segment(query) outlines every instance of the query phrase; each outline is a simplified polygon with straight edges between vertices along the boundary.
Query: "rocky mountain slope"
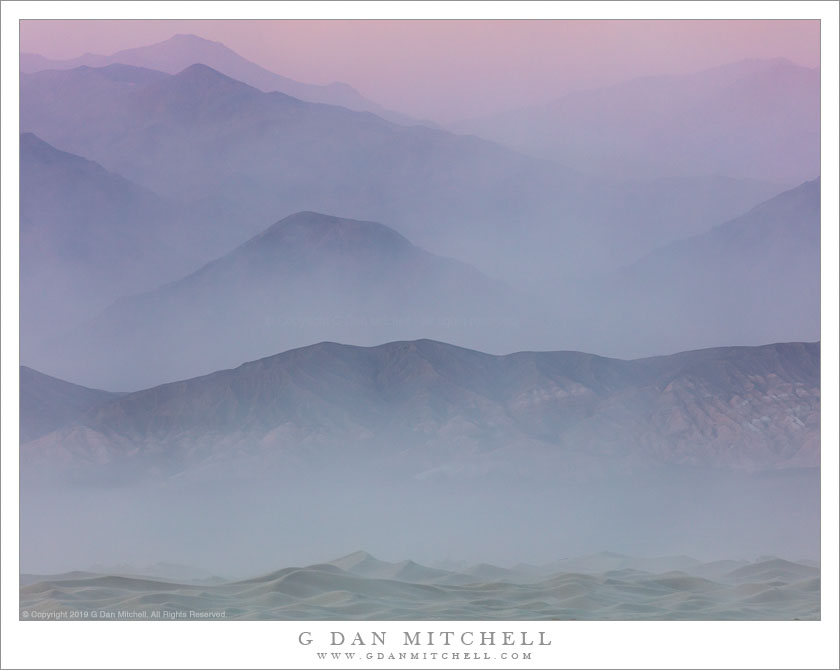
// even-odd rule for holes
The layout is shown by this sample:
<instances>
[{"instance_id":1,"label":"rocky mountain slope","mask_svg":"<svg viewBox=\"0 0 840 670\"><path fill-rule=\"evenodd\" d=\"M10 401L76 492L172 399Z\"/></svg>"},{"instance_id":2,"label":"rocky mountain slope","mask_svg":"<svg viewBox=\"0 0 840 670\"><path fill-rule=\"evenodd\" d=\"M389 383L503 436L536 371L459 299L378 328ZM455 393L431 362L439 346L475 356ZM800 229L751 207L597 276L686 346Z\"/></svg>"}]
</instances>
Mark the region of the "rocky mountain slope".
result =
<instances>
[{"instance_id":1,"label":"rocky mountain slope","mask_svg":"<svg viewBox=\"0 0 840 670\"><path fill-rule=\"evenodd\" d=\"M20 441L27 442L76 422L87 411L117 398L121 394L88 388L66 382L40 373L27 367L20 366Z\"/></svg>"},{"instance_id":2,"label":"rocky mountain slope","mask_svg":"<svg viewBox=\"0 0 840 670\"><path fill-rule=\"evenodd\" d=\"M522 353L494 356L422 339L367 348L324 343L287 352L210 375L132 393L89 411L74 424L22 446L25 459L43 462L134 463L134 468L188 469L216 460L256 459L284 470L344 463L406 473L412 476L447 476L494 472L530 472L538 476L542 469L613 463L626 466L662 464L750 471L818 466L819 462L819 344L799 343L703 350L629 362L573 352Z\"/></svg>"}]
</instances>

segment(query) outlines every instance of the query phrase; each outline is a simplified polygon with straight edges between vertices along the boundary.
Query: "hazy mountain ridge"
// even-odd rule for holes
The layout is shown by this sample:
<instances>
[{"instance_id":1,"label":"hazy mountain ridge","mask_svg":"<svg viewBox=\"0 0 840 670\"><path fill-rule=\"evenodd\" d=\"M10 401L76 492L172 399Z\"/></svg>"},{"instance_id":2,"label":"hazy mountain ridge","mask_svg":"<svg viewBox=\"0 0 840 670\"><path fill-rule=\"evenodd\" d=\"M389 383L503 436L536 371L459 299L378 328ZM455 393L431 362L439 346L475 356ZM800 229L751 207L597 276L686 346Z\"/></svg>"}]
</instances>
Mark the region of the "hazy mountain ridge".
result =
<instances>
[{"instance_id":1,"label":"hazy mountain ridge","mask_svg":"<svg viewBox=\"0 0 840 670\"><path fill-rule=\"evenodd\" d=\"M704 350L651 359L621 361L572 352L521 353L498 357L424 340L364 348L325 343L291 351L214 374L133 393L90 411L75 425L23 446L23 456L41 460L118 462L138 458L189 469L209 459L257 455L270 461L326 463L333 459L379 459L417 475L426 472L446 473L518 462L517 470L533 468L540 458L602 459L605 463L660 463L751 471L795 467L816 467L819 463L819 344L784 344Z\"/></svg>"},{"instance_id":2,"label":"hazy mountain ridge","mask_svg":"<svg viewBox=\"0 0 840 670\"><path fill-rule=\"evenodd\" d=\"M76 349L83 352L94 340L104 353L100 361L62 355L69 338L32 350L41 335L26 338L25 364L91 385L129 389L202 373L314 341L333 339L361 344L429 337L499 352L520 348L586 348L595 341L599 350L626 357L727 343L700 339L662 343L662 336L646 347L623 347L622 341L603 342L576 309L568 309L559 296L587 295L587 284L566 279L584 268L592 275L688 231L708 229L722 213L752 206L766 186L720 179L670 180L647 184L624 185L585 178L572 171L521 156L490 143L430 129L398 127L374 116L305 102L278 93L266 94L199 64L173 76L116 64L100 70L85 68L64 72L44 72L22 77L22 124L45 125L71 144L98 152L135 177L146 177L181 201L182 245L204 261L245 240L284 210L297 202L322 212L334 208L348 218L354 210L389 212L395 217L362 217L417 232L411 240L427 248L444 249L463 260L477 259L497 277L512 274L517 282L551 271L552 282L533 282L519 309L510 309L510 301L496 300L496 316L486 320L487 308L463 310L452 299L439 300L434 312L402 309L394 326L392 309L370 310L361 317L346 303L333 310L295 314L279 323L270 319L237 335L244 345L228 358L205 358L200 344L208 335L179 314L153 327L181 329L178 339L192 340L180 360L168 360L168 376L154 376L154 365L129 367L129 359L111 349L152 349L153 340L140 340L134 331L102 344L107 328ZM814 338L813 334L786 333L782 327L772 339L748 331L739 344ZM132 266L120 249L104 245L99 255L118 269ZM225 329L232 325L224 304L204 306ZM175 278L159 258L147 271L159 282ZM46 286L61 286L65 293L75 285L39 277ZM246 293L236 300L236 309L258 300ZM112 377L93 373L97 365L111 367ZM104 290L115 292L121 284L104 279ZM582 309L584 313L603 304L603 298ZM561 319L565 322L548 328L542 321ZM30 276L34 295L43 287ZM87 297L97 292L87 289L75 292ZM142 321L137 333L151 328ZM65 296L57 304L73 305ZM139 288L122 286L126 294Z\"/></svg>"},{"instance_id":3,"label":"hazy mountain ridge","mask_svg":"<svg viewBox=\"0 0 840 670\"><path fill-rule=\"evenodd\" d=\"M37 353L50 337L87 321L119 297L147 290L183 275L206 261L209 252L215 248L218 214L208 214L170 198L163 197L88 159L53 147L32 133L20 135L20 230L22 355L24 361L39 365Z\"/></svg>"},{"instance_id":4,"label":"hazy mountain ridge","mask_svg":"<svg viewBox=\"0 0 840 670\"><path fill-rule=\"evenodd\" d=\"M340 82L324 85L318 85L299 82L270 71L242 57L220 42L208 40L190 34L178 34L167 40L147 46L118 51L110 56L86 54L78 58L66 60L51 60L35 54L22 53L20 57L20 71L29 74L45 70L67 70L81 66L102 67L113 64L122 64L174 74L196 63L202 63L224 74L266 92L277 91L304 100L341 106L352 110L372 112L394 122L408 125L419 123L408 116L391 111L365 98L349 85Z\"/></svg>"},{"instance_id":5,"label":"hazy mountain ridge","mask_svg":"<svg viewBox=\"0 0 840 670\"><path fill-rule=\"evenodd\" d=\"M614 273L593 278L591 282L560 295L564 318L554 325L559 337L573 346L584 344L614 356L628 349L642 355L712 346L749 345L777 341L806 341L820 338L820 178L775 196L745 214L707 232L668 244Z\"/></svg>"},{"instance_id":6,"label":"hazy mountain ridge","mask_svg":"<svg viewBox=\"0 0 840 670\"><path fill-rule=\"evenodd\" d=\"M118 393L87 388L73 384L48 376L21 365L20 370L20 442L28 442L76 421L87 411L118 397Z\"/></svg>"},{"instance_id":7,"label":"hazy mountain ridge","mask_svg":"<svg viewBox=\"0 0 840 670\"><path fill-rule=\"evenodd\" d=\"M694 279L695 283L709 285L716 276L718 284L731 286L750 282L770 293L779 293L771 287L773 278L783 276L784 281L799 291L800 297L815 296L818 307L820 286L818 269L820 262L820 178L784 192L735 219L698 236L675 242L653 252L621 273L621 282L670 275L682 279L676 268L690 268L702 271L706 275ZM751 258L748 268L742 261L745 257ZM818 308L809 310L814 315L818 314Z\"/></svg>"},{"instance_id":8,"label":"hazy mountain ridge","mask_svg":"<svg viewBox=\"0 0 840 670\"><path fill-rule=\"evenodd\" d=\"M51 371L60 370L62 376L125 389L202 374L326 338L360 340L369 343L425 333L450 338L476 337L483 328L503 327L507 321L513 321L518 293L463 263L430 254L383 224L338 218L312 212L302 212L283 219L224 256L209 263L188 276L146 293L121 299L84 326L49 343L39 355Z\"/></svg>"},{"instance_id":9,"label":"hazy mountain ridge","mask_svg":"<svg viewBox=\"0 0 840 670\"><path fill-rule=\"evenodd\" d=\"M658 245L725 221L778 192L777 185L750 181L690 179L677 183L624 183L587 177L548 161L532 159L484 140L427 128L397 126L371 114L302 101L277 93L262 93L200 64L141 86L115 82L93 69L41 72L21 77L21 125L51 142L92 159L156 191L230 211L240 242L263 228L266 222L296 211L321 211L358 219L386 221L424 247L456 257L500 277L539 276L560 264L568 274L629 262ZM519 254L501 253L501 248L521 250Z\"/></svg>"},{"instance_id":10,"label":"hazy mountain ridge","mask_svg":"<svg viewBox=\"0 0 840 670\"><path fill-rule=\"evenodd\" d=\"M820 139L819 114L820 70L802 67L784 59L751 59L690 74L643 77L602 88L571 93L552 103L460 123L457 130L472 132L535 155L552 158L587 172L620 176L664 176L711 174L758 178L790 184L813 178L819 174Z\"/></svg>"},{"instance_id":11,"label":"hazy mountain ridge","mask_svg":"<svg viewBox=\"0 0 840 670\"><path fill-rule=\"evenodd\" d=\"M179 212L173 203L85 158L56 149L31 133L20 136L20 241L23 351L26 358L34 342L62 328L90 317L124 292L148 288L167 276L177 276L189 267L194 254L185 245L175 243L181 230Z\"/></svg>"},{"instance_id":12,"label":"hazy mountain ridge","mask_svg":"<svg viewBox=\"0 0 840 670\"><path fill-rule=\"evenodd\" d=\"M818 179L774 197L740 217L709 232L668 245L615 274L576 283L555 277L550 297L542 286L518 292L464 264L428 254L388 227L309 212L289 216L200 270L151 292L120 299L91 322L36 346L30 337L24 348L24 362L54 375L90 385L127 390L200 374L325 339L368 345L386 341L427 337L499 353L518 348L545 349L560 341L567 348L598 349L620 358L715 346L810 340L819 338L820 184ZM92 243L120 279L102 283L112 293L130 277L131 257L149 241L145 239L121 252L102 234ZM77 287L68 279L42 288L30 277L34 292ZM155 266L146 274L146 282L166 276Z\"/></svg>"}]
</instances>

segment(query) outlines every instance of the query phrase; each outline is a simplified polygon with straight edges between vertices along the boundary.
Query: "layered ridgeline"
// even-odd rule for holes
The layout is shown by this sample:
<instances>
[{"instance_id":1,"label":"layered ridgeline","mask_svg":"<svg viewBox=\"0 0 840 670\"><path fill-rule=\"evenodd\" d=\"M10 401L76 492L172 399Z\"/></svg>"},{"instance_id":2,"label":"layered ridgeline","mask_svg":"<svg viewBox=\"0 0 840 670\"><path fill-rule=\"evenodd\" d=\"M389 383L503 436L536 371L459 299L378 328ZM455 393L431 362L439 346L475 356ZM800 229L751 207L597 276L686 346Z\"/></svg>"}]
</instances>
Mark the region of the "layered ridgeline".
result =
<instances>
[{"instance_id":1,"label":"layered ridgeline","mask_svg":"<svg viewBox=\"0 0 840 670\"><path fill-rule=\"evenodd\" d=\"M202 237L213 237L213 217L201 217L204 235L198 235L198 221L192 211L82 157L59 150L29 132L20 136L20 222L21 336L23 358L27 359L39 341L65 328L88 320L120 296L149 289L164 281L182 276L206 258L207 246Z\"/></svg>"},{"instance_id":2,"label":"layered ridgeline","mask_svg":"<svg viewBox=\"0 0 840 670\"><path fill-rule=\"evenodd\" d=\"M167 224L172 224L171 210L162 198L88 160L56 149L27 132L20 137L20 239L22 330L26 340L96 313L125 291L149 284L150 278L160 274L161 268L174 261L172 250L167 248L162 233Z\"/></svg>"},{"instance_id":3,"label":"layered ridgeline","mask_svg":"<svg viewBox=\"0 0 840 670\"><path fill-rule=\"evenodd\" d=\"M241 466L247 471L289 473L301 468L391 474L410 479L515 476L553 481L587 473L673 465L746 472L819 466L819 344L799 343L703 350L628 362L575 352L520 353L496 357L424 339L367 348L325 343L294 350L213 374L108 399L55 431L22 445L22 462L35 470L57 464L97 467L126 466L134 472L186 472L215 467L229 473ZM22 377L24 401L29 397L30 375ZM32 433L46 432L32 425Z\"/></svg>"},{"instance_id":4,"label":"layered ridgeline","mask_svg":"<svg viewBox=\"0 0 840 670\"><path fill-rule=\"evenodd\" d=\"M564 300L564 316L555 325L556 333L566 335L574 345L585 342L597 350L622 355L626 350L643 354L700 347L819 339L820 327L820 180L816 179L775 197L739 217L705 233L666 245L618 272L594 280L587 286L580 286Z\"/></svg>"},{"instance_id":5,"label":"layered ridgeline","mask_svg":"<svg viewBox=\"0 0 840 670\"><path fill-rule=\"evenodd\" d=\"M611 294L620 298L611 314L634 324L640 312L656 322L656 314L667 314L667 333L653 340L650 345L669 349L695 342L735 343L754 342L761 336L767 341L817 339L820 331L820 182L817 178L756 207L745 215L701 235L669 244L616 275ZM628 314L627 305L634 305L635 314Z\"/></svg>"},{"instance_id":6,"label":"layered ridgeline","mask_svg":"<svg viewBox=\"0 0 840 670\"><path fill-rule=\"evenodd\" d=\"M487 141L424 127L396 125L375 115L335 106L306 102L278 92L266 93L199 63L173 75L119 63L99 68L82 67L64 71L49 70L21 76L21 126L54 145L90 159L150 189L190 203L199 211L229 213L229 245L241 242L283 216L299 211L320 211L358 219L384 221L428 249L464 260L499 278L543 277L562 268L564 275L616 268L667 242L709 229L779 192L780 185L712 176L648 182L612 182L585 176L551 162L528 157Z\"/></svg>"},{"instance_id":7,"label":"layered ridgeline","mask_svg":"<svg viewBox=\"0 0 840 670\"><path fill-rule=\"evenodd\" d=\"M119 300L86 325L48 341L35 358L49 373L99 386L129 390L198 375L325 339L371 344L426 335L458 342L501 343L513 347L524 326L519 318L528 305L512 290L460 262L436 256L416 246L389 227L377 223L337 218L312 212L302 212L283 219L239 247L180 280L149 292Z\"/></svg>"},{"instance_id":8,"label":"layered ridgeline","mask_svg":"<svg viewBox=\"0 0 840 670\"><path fill-rule=\"evenodd\" d=\"M798 66L784 59L762 60L751 59L691 74L644 77L603 88L570 93L551 103L460 123L457 130L474 133L536 156L554 159L587 172L625 177L713 174L774 180L791 185L817 176L820 171L820 70Z\"/></svg>"},{"instance_id":9,"label":"layered ridgeline","mask_svg":"<svg viewBox=\"0 0 840 670\"><path fill-rule=\"evenodd\" d=\"M365 98L348 84L337 82L326 85L318 85L299 82L266 69L244 58L220 42L212 41L191 34L177 34L167 40L146 46L122 50L110 55L85 54L75 59L63 60L52 60L36 54L24 53L20 54L20 70L24 73L31 73L47 70L66 70L84 66L99 68L114 64L123 64L174 74L196 63L203 63L228 76L266 92L277 91L302 100L341 106L352 110L372 112L393 122L409 124L419 123L404 115L388 110Z\"/></svg>"},{"instance_id":10,"label":"layered ridgeline","mask_svg":"<svg viewBox=\"0 0 840 670\"><path fill-rule=\"evenodd\" d=\"M20 367L20 442L27 442L76 422L89 410L101 406L118 397L121 394L95 389L91 389L57 379L40 373L24 366Z\"/></svg>"},{"instance_id":11,"label":"layered ridgeline","mask_svg":"<svg viewBox=\"0 0 840 670\"><path fill-rule=\"evenodd\" d=\"M23 361L50 374L99 387L129 390L206 373L283 350L325 340L371 345L387 341L428 337L495 353L521 349L563 348L601 351L610 356L628 358L704 347L818 340L820 332L820 181L812 181L777 196L740 217L707 232L663 247L625 269L578 284L556 278L547 297L538 289L517 292L465 265L424 252L387 226L308 213L289 216L238 248L183 279L147 293L123 299L71 333L50 331L39 350L27 341Z\"/></svg>"}]
</instances>

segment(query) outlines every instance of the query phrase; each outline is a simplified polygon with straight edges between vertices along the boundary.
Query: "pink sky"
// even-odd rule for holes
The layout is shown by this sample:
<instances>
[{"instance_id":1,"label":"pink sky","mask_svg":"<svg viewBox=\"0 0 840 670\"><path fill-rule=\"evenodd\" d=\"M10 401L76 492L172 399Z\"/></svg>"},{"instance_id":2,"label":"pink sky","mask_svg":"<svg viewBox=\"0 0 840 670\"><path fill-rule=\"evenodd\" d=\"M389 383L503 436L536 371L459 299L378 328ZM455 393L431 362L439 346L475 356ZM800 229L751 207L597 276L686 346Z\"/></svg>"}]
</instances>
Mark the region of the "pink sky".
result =
<instances>
[{"instance_id":1,"label":"pink sky","mask_svg":"<svg viewBox=\"0 0 840 670\"><path fill-rule=\"evenodd\" d=\"M819 66L819 21L641 21L438 21L416 20L300 21L152 20L90 21L26 20L20 24L21 51L39 53L50 58L72 58L88 52L105 54L166 39L177 33L191 33L222 42L246 58L283 75L310 83L346 82L370 98L392 109L445 122L549 100L569 89L602 85L641 75L688 72L748 58L785 57L803 66Z\"/></svg>"}]
</instances>

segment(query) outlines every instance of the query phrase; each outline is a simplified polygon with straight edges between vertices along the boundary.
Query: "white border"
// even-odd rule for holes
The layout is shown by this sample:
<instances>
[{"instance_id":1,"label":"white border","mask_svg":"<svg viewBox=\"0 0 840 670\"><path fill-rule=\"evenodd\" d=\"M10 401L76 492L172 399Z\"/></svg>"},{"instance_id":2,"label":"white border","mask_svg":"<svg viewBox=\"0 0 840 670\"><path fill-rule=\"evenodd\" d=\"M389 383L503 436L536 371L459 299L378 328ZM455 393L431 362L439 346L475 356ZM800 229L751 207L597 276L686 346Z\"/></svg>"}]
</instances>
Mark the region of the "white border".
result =
<instances>
[{"instance_id":1,"label":"white border","mask_svg":"<svg viewBox=\"0 0 840 670\"><path fill-rule=\"evenodd\" d=\"M5 2L0 6L2 59L2 211L2 369L2 550L2 667L69 667L92 668L133 667L342 667L314 660L311 650L295 643L301 631L410 630L547 630L553 643L550 656L537 652L532 662L415 662L409 665L353 663L359 667L624 667L628 668L721 667L838 668L838 415L838 231L838 79L838 15L836 2L564 2L315 2L205 2ZM278 622L149 624L125 622L102 626L70 623L39 624L18 622L17 505L17 422L17 361L18 101L17 80L18 20L22 18L471 18L607 18L821 19L822 67L822 215L823 219L822 260L822 390L824 407L822 433L822 622L725 623L631 622L601 623L566 622L522 623L282 623Z\"/></svg>"}]
</instances>

